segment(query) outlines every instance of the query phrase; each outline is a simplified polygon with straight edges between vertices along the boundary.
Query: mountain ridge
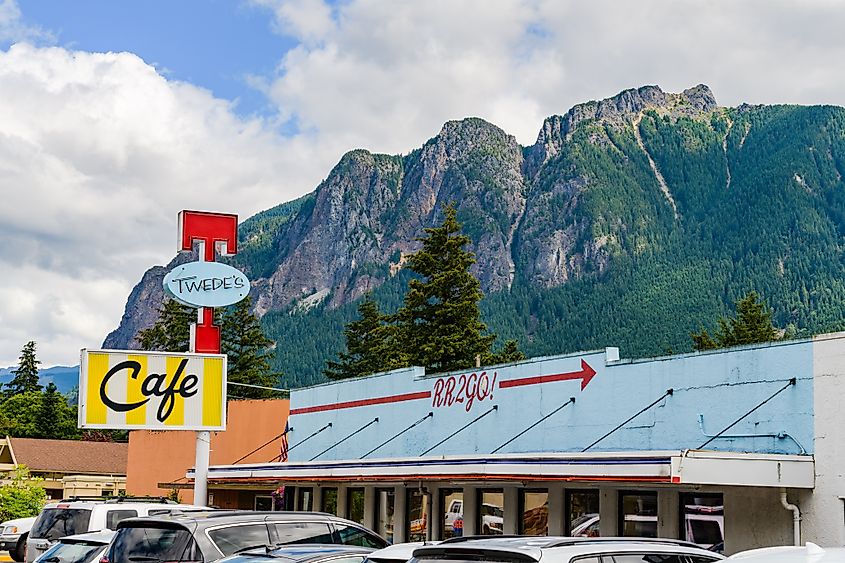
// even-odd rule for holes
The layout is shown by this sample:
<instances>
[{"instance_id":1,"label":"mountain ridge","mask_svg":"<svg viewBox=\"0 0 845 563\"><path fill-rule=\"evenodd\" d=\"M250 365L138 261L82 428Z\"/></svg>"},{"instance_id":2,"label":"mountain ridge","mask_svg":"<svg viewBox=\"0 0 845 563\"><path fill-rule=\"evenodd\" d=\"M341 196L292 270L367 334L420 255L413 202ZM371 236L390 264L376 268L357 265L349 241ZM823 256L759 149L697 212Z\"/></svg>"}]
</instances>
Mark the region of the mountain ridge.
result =
<instances>
[{"instance_id":1,"label":"mountain ridge","mask_svg":"<svg viewBox=\"0 0 845 563\"><path fill-rule=\"evenodd\" d=\"M241 227L241 253L229 260L251 276L256 309L274 338L284 337L311 349L306 381L319 381L319 364L342 348L342 324L354 314L352 304L370 290L388 307L398 306L407 274L401 268L403 257L420 247L415 238L442 219L442 205L453 201L478 259L473 269L488 297L485 302L491 326L500 336L521 339L529 353L554 353L599 346L616 333L640 355L690 347L685 334L724 311L749 285L779 300L776 318L806 331L842 326L843 312L830 303L830 296L843 294L842 239L845 211L845 185L841 182L845 159L845 110L834 106L718 106L708 86L699 85L674 95L652 85L626 90L610 98L578 104L564 114L545 118L534 144L523 148L512 135L477 117L447 122L438 134L407 155L382 155L359 149L346 153L314 192L245 220ZM154 321L165 268L151 268L130 295L122 323L104 342L105 347L134 347L133 334ZM562 324L568 315L589 326L589 309L622 325L664 323L638 339L613 327L569 329ZM673 318L643 276L646 271L655 279L676 280L662 289L668 300L696 318ZM629 293L652 307L653 320L627 302ZM300 368L293 357L275 364L286 371ZM684 276L698 285L687 287L676 284ZM191 257L178 255L169 267ZM812 309L823 301L823 315Z\"/></svg>"}]
</instances>

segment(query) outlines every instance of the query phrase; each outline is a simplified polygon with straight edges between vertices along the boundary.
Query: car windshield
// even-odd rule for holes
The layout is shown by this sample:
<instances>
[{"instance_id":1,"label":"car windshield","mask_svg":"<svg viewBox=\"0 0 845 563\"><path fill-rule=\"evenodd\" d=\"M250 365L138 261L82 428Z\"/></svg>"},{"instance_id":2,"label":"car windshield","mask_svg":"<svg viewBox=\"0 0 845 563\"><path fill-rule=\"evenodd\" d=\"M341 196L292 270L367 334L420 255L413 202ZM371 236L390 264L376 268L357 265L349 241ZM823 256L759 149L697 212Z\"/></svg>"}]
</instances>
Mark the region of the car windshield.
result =
<instances>
[{"instance_id":1,"label":"car windshield","mask_svg":"<svg viewBox=\"0 0 845 563\"><path fill-rule=\"evenodd\" d=\"M195 541L189 531L183 528L126 527L119 530L111 545L108 558L110 563L120 563L198 561L202 559Z\"/></svg>"},{"instance_id":2,"label":"car windshield","mask_svg":"<svg viewBox=\"0 0 845 563\"><path fill-rule=\"evenodd\" d=\"M53 508L47 508L42 511L35 523L30 533L30 537L36 539L46 539L54 541L67 536L87 532L91 514L91 510L87 509Z\"/></svg>"},{"instance_id":3,"label":"car windshield","mask_svg":"<svg viewBox=\"0 0 845 563\"><path fill-rule=\"evenodd\" d=\"M104 550L106 546L100 543L88 543L84 542L76 543L65 543L61 542L56 544L44 553L37 561L40 563L87 563L97 557Z\"/></svg>"}]
</instances>

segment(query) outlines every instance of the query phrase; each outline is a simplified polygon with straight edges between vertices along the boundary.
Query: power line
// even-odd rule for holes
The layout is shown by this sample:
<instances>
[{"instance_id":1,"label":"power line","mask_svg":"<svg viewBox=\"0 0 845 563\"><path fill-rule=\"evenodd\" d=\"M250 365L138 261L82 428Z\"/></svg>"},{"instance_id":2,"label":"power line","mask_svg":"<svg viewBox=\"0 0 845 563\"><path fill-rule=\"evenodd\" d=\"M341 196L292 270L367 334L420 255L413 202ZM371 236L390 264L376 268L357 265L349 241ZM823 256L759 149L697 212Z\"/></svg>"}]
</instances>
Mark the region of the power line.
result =
<instances>
[{"instance_id":1,"label":"power line","mask_svg":"<svg viewBox=\"0 0 845 563\"><path fill-rule=\"evenodd\" d=\"M277 392L290 393L290 389L284 389L272 387L257 385L240 383L236 382L228 381L226 385L231 385L250 388L260 389L273 391Z\"/></svg>"}]
</instances>

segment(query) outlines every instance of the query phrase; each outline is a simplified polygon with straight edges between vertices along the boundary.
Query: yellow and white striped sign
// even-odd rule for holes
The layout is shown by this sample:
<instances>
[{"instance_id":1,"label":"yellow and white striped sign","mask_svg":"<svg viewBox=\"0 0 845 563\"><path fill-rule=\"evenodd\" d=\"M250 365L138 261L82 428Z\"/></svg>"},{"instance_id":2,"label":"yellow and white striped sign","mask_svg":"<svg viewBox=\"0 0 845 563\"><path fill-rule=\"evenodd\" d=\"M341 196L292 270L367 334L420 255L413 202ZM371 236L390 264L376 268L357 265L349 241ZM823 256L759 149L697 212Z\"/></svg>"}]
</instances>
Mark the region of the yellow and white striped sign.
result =
<instances>
[{"instance_id":1,"label":"yellow and white striped sign","mask_svg":"<svg viewBox=\"0 0 845 563\"><path fill-rule=\"evenodd\" d=\"M224 430L226 425L225 401L227 364L225 355L135 351L89 350L83 349L81 353L78 424L80 428L180 430Z\"/></svg>"}]
</instances>

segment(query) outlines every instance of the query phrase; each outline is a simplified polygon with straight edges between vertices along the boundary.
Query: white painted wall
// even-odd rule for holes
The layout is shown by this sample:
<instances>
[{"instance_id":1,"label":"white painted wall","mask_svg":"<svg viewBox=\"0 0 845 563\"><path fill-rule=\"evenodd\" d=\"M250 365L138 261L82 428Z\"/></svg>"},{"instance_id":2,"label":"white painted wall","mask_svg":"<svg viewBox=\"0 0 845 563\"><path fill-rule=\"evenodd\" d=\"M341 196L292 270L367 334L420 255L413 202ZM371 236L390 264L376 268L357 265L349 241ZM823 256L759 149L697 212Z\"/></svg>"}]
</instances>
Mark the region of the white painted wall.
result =
<instances>
[{"instance_id":1,"label":"white painted wall","mask_svg":"<svg viewBox=\"0 0 845 563\"><path fill-rule=\"evenodd\" d=\"M842 405L845 398L845 346L842 339L843 333L819 336L814 339L813 354L814 370L814 449L816 478L815 489L790 498L790 502L797 503L802 512L802 540L825 546L845 546L845 508L840 497L845 496L845 410Z\"/></svg>"}]
</instances>

